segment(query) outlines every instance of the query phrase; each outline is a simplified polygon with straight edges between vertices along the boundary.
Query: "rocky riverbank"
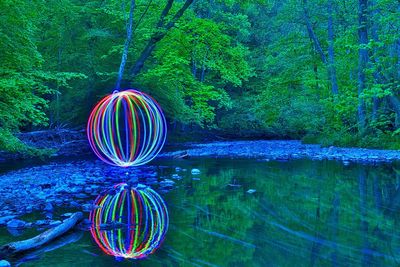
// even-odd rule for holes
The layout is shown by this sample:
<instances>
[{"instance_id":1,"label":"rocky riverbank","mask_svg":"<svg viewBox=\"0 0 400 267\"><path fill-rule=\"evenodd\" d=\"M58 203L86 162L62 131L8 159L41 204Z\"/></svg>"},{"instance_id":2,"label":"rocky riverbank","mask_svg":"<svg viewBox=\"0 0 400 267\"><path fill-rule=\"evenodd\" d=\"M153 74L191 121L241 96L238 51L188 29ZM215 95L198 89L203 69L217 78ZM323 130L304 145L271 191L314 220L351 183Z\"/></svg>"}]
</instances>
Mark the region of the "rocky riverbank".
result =
<instances>
[{"instance_id":1,"label":"rocky riverbank","mask_svg":"<svg viewBox=\"0 0 400 267\"><path fill-rule=\"evenodd\" d=\"M169 167L159 166L145 166L127 169L109 166L98 160L82 160L65 163L58 163L54 162L46 165L36 166L8 172L0 175L0 226L6 226L12 234L18 235L19 230L29 227L50 227L61 223L62 216L53 217L53 214L57 209L88 212L93 209L93 202L100 193L117 183L123 182L132 183L140 183L154 187L161 194L165 193L172 189L179 175L170 175L171 172L177 173L175 169L168 170ZM20 219L20 216L32 212L38 212L42 214L40 219L34 222L26 222Z\"/></svg>"},{"instance_id":2,"label":"rocky riverbank","mask_svg":"<svg viewBox=\"0 0 400 267\"><path fill-rule=\"evenodd\" d=\"M217 142L202 144L186 144L184 149L176 151L164 153L160 156L165 157L218 157L241 158L255 158L267 160L276 160L285 161L294 159L329 160L335 160L342 161L346 164L353 162L367 164L386 163L400 160L400 150L383 150L359 148L320 147L320 145L308 144L304 144L300 141L261 140L259 141L239 141Z\"/></svg>"},{"instance_id":3,"label":"rocky riverbank","mask_svg":"<svg viewBox=\"0 0 400 267\"><path fill-rule=\"evenodd\" d=\"M11 229L18 229L35 226L39 227L56 225L60 222L60 218L53 219L53 211L59 209L80 210L86 212L91 211L93 201L102 191L117 183L123 182L134 183L140 183L154 187L159 193L165 193L174 188L176 181L181 179L181 175L185 172L189 175L197 175L200 171L196 169L186 170L176 166L144 166L128 169L109 166L98 160L71 160L67 162L52 162L46 165L25 168L11 171L0 175L0 226L7 226ZM272 160L285 161L295 159L330 160L338 160L346 164L357 162L365 164L374 164L391 162L400 160L400 151L394 151L352 148L341 148L333 147L325 148L318 145L311 145L303 144L299 141L233 141L229 142L218 142L202 144L182 144L178 150L161 153L160 158L220 157L237 158L254 158L268 161ZM32 212L38 212L42 214L42 218L35 222L27 223L17 217ZM63 151L72 151L68 148Z\"/></svg>"},{"instance_id":4,"label":"rocky riverbank","mask_svg":"<svg viewBox=\"0 0 400 267\"><path fill-rule=\"evenodd\" d=\"M303 159L305 158L315 160L337 160L342 161L346 164L349 162L356 162L370 164L390 162L400 160L400 150L383 150L359 148L324 147L314 144L304 144L300 141L296 140L259 140L257 141L232 141L220 142L172 144L168 142L163 151L168 151L160 155L163 157L218 157L241 158L257 158L267 160L280 160ZM92 154L84 130L48 130L17 134L17 137L28 146L40 149L47 149L53 151L49 156L53 158L60 157L73 157ZM19 155L2 152L0 152L0 161L24 159L24 155Z\"/></svg>"}]
</instances>

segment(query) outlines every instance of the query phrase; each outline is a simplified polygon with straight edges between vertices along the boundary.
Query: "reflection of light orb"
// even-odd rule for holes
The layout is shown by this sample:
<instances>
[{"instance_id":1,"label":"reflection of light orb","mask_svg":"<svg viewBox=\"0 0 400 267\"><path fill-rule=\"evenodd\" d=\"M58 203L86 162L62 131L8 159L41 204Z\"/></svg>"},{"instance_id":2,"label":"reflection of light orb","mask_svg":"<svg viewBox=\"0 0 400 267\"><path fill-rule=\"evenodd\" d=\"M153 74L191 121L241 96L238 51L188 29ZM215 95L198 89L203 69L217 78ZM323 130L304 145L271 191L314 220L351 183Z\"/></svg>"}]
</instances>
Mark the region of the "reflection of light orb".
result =
<instances>
[{"instance_id":1,"label":"reflection of light orb","mask_svg":"<svg viewBox=\"0 0 400 267\"><path fill-rule=\"evenodd\" d=\"M161 150L165 142L167 128L165 118L161 109L157 102L147 94L134 90L128 90L120 92L116 92L103 98L94 108L90 115L87 126L87 134L90 145L97 156L106 163L117 166L125 167L142 165L152 160Z\"/></svg>"},{"instance_id":2,"label":"reflection of light orb","mask_svg":"<svg viewBox=\"0 0 400 267\"><path fill-rule=\"evenodd\" d=\"M90 231L95 241L98 245L105 253L118 257L137 259L143 258L154 252L161 244L167 231L169 221L167 208L163 200L160 195L150 188L142 185L132 188L124 183L114 185L114 188L106 193L97 197L95 201L97 208L90 213L91 228Z\"/></svg>"}]
</instances>

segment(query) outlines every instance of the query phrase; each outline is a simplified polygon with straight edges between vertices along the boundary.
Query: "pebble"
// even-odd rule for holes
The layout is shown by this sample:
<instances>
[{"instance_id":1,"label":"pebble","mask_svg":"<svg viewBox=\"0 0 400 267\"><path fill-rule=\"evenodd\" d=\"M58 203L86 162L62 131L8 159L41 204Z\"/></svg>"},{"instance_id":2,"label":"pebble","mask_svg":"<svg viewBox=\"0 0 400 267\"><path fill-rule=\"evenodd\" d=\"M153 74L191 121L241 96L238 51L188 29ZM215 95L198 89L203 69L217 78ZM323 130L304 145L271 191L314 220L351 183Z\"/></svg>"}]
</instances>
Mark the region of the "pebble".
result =
<instances>
[{"instance_id":1,"label":"pebble","mask_svg":"<svg viewBox=\"0 0 400 267\"><path fill-rule=\"evenodd\" d=\"M165 179L161 181L160 184L161 187L173 187L175 183L173 180L167 179Z\"/></svg>"},{"instance_id":2,"label":"pebble","mask_svg":"<svg viewBox=\"0 0 400 267\"><path fill-rule=\"evenodd\" d=\"M194 175L198 175L202 172L198 169L195 169L195 168L191 170L191 174Z\"/></svg>"},{"instance_id":3,"label":"pebble","mask_svg":"<svg viewBox=\"0 0 400 267\"><path fill-rule=\"evenodd\" d=\"M173 174L172 177L172 179L179 180L183 178L177 174Z\"/></svg>"},{"instance_id":4,"label":"pebble","mask_svg":"<svg viewBox=\"0 0 400 267\"><path fill-rule=\"evenodd\" d=\"M68 218L72 216L74 214L72 213L65 213L61 215L61 218Z\"/></svg>"},{"instance_id":5,"label":"pebble","mask_svg":"<svg viewBox=\"0 0 400 267\"><path fill-rule=\"evenodd\" d=\"M44 208L44 211L51 212L53 212L54 209L52 204L49 202L47 202Z\"/></svg>"},{"instance_id":6,"label":"pebble","mask_svg":"<svg viewBox=\"0 0 400 267\"><path fill-rule=\"evenodd\" d=\"M28 224L24 221L17 219L13 219L7 222L7 228L22 229L26 227L27 225Z\"/></svg>"},{"instance_id":7,"label":"pebble","mask_svg":"<svg viewBox=\"0 0 400 267\"><path fill-rule=\"evenodd\" d=\"M0 260L0 267L11 267L11 265L8 261L4 260Z\"/></svg>"},{"instance_id":8,"label":"pebble","mask_svg":"<svg viewBox=\"0 0 400 267\"><path fill-rule=\"evenodd\" d=\"M96 208L98 207L92 204L84 204L81 206L82 210L82 211L87 212L89 212L95 209Z\"/></svg>"},{"instance_id":9,"label":"pebble","mask_svg":"<svg viewBox=\"0 0 400 267\"><path fill-rule=\"evenodd\" d=\"M48 224L53 227L61 224L62 222L59 220L54 220L56 221L52 221Z\"/></svg>"},{"instance_id":10,"label":"pebble","mask_svg":"<svg viewBox=\"0 0 400 267\"><path fill-rule=\"evenodd\" d=\"M8 222L15 218L17 216L13 215L7 215L9 216L4 216L0 218L0 226L4 226L7 225L7 221Z\"/></svg>"},{"instance_id":11,"label":"pebble","mask_svg":"<svg viewBox=\"0 0 400 267\"><path fill-rule=\"evenodd\" d=\"M246 193L252 194L256 192L256 190L254 189L250 189L246 191L248 192Z\"/></svg>"},{"instance_id":12,"label":"pebble","mask_svg":"<svg viewBox=\"0 0 400 267\"><path fill-rule=\"evenodd\" d=\"M39 226L44 226L49 224L51 222L48 220L37 220L34 224L34 225Z\"/></svg>"}]
</instances>

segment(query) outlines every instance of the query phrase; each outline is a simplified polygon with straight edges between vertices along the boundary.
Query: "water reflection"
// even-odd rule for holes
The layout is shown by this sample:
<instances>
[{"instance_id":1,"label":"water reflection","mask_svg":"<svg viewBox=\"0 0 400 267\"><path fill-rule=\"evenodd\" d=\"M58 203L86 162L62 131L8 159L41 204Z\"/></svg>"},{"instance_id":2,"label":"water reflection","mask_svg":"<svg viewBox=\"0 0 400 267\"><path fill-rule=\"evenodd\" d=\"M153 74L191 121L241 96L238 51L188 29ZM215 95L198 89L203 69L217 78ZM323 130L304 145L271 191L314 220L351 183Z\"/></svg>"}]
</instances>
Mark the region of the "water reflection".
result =
<instances>
[{"instance_id":1,"label":"water reflection","mask_svg":"<svg viewBox=\"0 0 400 267\"><path fill-rule=\"evenodd\" d=\"M196 167L205 170L200 182L185 178L185 185L167 199L175 205L171 208L171 219L180 223L174 223L171 235L166 243L168 252L175 257L176 262L184 263L190 260L200 261L220 266L267 266L272 264L276 266L323 266L327 265L342 266L397 266L400 259L399 250L398 209L400 202L400 191L398 175L394 166L344 166L339 163L303 161L287 162L262 162L217 160L200 162ZM248 189L257 189L254 194L247 194Z\"/></svg>"},{"instance_id":2,"label":"water reflection","mask_svg":"<svg viewBox=\"0 0 400 267\"><path fill-rule=\"evenodd\" d=\"M174 189L162 196L168 204L169 228L162 246L143 261L135 261L136 266L400 266L400 230L399 226L400 190L400 167L396 165L364 166L353 164L345 166L337 162L303 161L279 162L258 162L254 160L220 159L192 159L183 161L171 160L158 160L152 164L158 166L157 173L159 179L173 179L178 176L182 178L175 180ZM41 259L23 266L132 266L132 261L116 262L113 257L103 254L90 235L87 231L80 240L45 254ZM201 171L200 175L193 176L190 170L196 168ZM138 177L143 184L147 179ZM248 193L249 189L255 189L253 194ZM113 234L118 236L118 228ZM161 192L160 188L154 190Z\"/></svg>"},{"instance_id":3,"label":"water reflection","mask_svg":"<svg viewBox=\"0 0 400 267\"><path fill-rule=\"evenodd\" d=\"M111 189L98 196L95 201L96 208L91 212L89 217L92 224L90 230L92 236L97 244L105 253L118 257L134 259L139 259L144 258L155 251L161 244L164 238L168 228L169 221L167 208L162 198L155 191L148 187L140 184L132 187L125 183L121 183L116 185Z\"/></svg>"}]
</instances>

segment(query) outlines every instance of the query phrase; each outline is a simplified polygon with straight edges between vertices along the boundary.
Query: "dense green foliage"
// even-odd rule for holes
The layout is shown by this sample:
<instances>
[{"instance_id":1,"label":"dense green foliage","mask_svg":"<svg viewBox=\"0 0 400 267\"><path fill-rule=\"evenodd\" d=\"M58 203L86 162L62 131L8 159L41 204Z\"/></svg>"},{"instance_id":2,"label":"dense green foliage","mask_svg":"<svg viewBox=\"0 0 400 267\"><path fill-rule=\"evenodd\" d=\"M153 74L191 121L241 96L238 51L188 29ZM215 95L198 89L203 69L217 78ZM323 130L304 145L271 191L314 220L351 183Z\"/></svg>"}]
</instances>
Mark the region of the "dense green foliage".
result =
<instances>
[{"instance_id":1,"label":"dense green foliage","mask_svg":"<svg viewBox=\"0 0 400 267\"><path fill-rule=\"evenodd\" d=\"M243 1L239 2L226 0L194 1L172 28L167 29L157 26L167 0L137 0L134 11L133 34L121 88L136 87L153 95L164 108L171 126L174 132L203 129L216 131L220 134L238 138L247 137L304 138L305 141L322 143L326 145L352 145L399 148L400 102L397 97L399 88L400 69L400 5L397 1L373 0ZM114 88L126 36L126 27L131 1L123 0L96 1L56 0L45 1L41 0L25 1L5 0L0 2L0 146L9 150L18 150L17 141L11 142L10 133L48 127L83 126L93 104ZM155 48L145 62L144 67L138 75L132 75L132 68L149 41L159 32L166 34L156 42ZM182 6L185 1L173 1L173 6L169 14L161 21L172 22L173 16ZM367 35L367 43L362 43L362 29ZM367 50L368 59L359 55ZM358 23L363 15L367 23ZM364 13L361 5L367 5Z\"/></svg>"}]
</instances>

